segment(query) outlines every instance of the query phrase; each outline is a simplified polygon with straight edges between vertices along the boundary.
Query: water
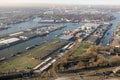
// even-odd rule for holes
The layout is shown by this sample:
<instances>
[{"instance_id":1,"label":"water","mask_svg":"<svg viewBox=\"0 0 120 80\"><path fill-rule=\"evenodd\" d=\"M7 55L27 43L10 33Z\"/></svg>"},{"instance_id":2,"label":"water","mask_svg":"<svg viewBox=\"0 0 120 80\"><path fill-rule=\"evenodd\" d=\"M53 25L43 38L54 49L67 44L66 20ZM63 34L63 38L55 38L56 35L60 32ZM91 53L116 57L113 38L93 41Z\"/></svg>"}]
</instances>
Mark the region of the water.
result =
<instances>
[{"instance_id":1,"label":"water","mask_svg":"<svg viewBox=\"0 0 120 80\"><path fill-rule=\"evenodd\" d=\"M117 23L119 23L120 21L120 14L118 13L113 13L113 14L116 18L116 19L111 21L112 25L113 24L110 30L108 30L103 38L102 42L103 40L103 44L105 47L108 43L109 44L110 41L113 37L113 32L115 31Z\"/></svg>"},{"instance_id":2,"label":"water","mask_svg":"<svg viewBox=\"0 0 120 80\"><path fill-rule=\"evenodd\" d=\"M25 52L26 50L25 48L29 46L33 46L34 45L39 44L39 45L45 42L47 42L51 41L56 38L59 38L55 36L58 35L62 33L64 32L62 31L68 30L72 30L84 24L82 23L77 24L79 23L66 23L64 24L68 26L64 28L63 28L60 30L55 31L51 33L47 36L42 37L38 37L22 43L18 44L2 50L0 50L0 58L5 57L9 58L12 54L19 52ZM17 24L12 25L8 25L12 28L7 29L9 30L0 31L0 35L1 35L5 34L19 31L28 29L29 28L33 28L38 26L51 25L62 25L60 24L44 24L46 23L38 24L39 19L38 21L39 18L37 18L35 19L30 21ZM113 33L116 28L116 25L119 21L120 23L120 14L112 14L117 18L114 20L110 22L113 24L113 25L111 29L107 31L103 39L103 45L107 45L109 43L109 39L113 37Z\"/></svg>"},{"instance_id":3,"label":"water","mask_svg":"<svg viewBox=\"0 0 120 80\"><path fill-rule=\"evenodd\" d=\"M56 24L44 24L46 23L39 24L38 21L40 18L36 18L32 20L27 22L23 22L18 24L12 24L7 26L12 28L8 28L10 29L0 31L0 35L2 35L10 33L17 32L23 30L25 30L29 28L34 28L38 26L51 25L58 25Z\"/></svg>"},{"instance_id":4,"label":"water","mask_svg":"<svg viewBox=\"0 0 120 80\"><path fill-rule=\"evenodd\" d=\"M63 33L63 31L68 30L72 30L84 24L82 23L65 23L66 27L62 28L63 29L57 30L55 31L50 33L49 35L42 37L37 37L25 42L21 43L18 44L2 50L0 50L0 58L4 57L8 58L13 54L17 53L18 52L25 52L26 51L26 47L36 45L36 44L39 45L37 44L41 45L42 43L51 41L56 38L59 38L55 36L58 35L59 35ZM40 25L40 26L44 25L42 26L47 25L62 25L60 24L44 24L46 23L42 24L38 24L38 22L35 18L35 20L30 21L17 24L13 25L8 25L12 27L7 30L1 31L0 32L1 36L3 34L14 32L15 32L28 29L29 28L33 28Z\"/></svg>"}]
</instances>

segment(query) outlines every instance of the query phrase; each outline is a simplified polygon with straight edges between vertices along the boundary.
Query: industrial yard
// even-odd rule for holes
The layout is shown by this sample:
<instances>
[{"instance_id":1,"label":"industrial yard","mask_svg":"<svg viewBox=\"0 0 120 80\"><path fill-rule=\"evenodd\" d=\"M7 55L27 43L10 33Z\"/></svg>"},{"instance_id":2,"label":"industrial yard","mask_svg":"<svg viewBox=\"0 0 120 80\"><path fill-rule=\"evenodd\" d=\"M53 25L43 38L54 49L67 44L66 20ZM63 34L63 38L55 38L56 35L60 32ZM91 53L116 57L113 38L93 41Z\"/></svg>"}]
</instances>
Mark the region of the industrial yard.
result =
<instances>
[{"instance_id":1,"label":"industrial yard","mask_svg":"<svg viewBox=\"0 0 120 80\"><path fill-rule=\"evenodd\" d=\"M54 27L55 26L44 27L40 27L32 29L27 29L26 31L22 31L14 33L13 33L3 36L2 37L0 40L0 49L3 49L10 46L18 43L23 42L27 40L31 39L35 37L38 37L45 36L51 32L61 28L65 27L63 24L62 26Z\"/></svg>"},{"instance_id":2,"label":"industrial yard","mask_svg":"<svg viewBox=\"0 0 120 80\"><path fill-rule=\"evenodd\" d=\"M100 80L119 79L120 75L120 47L120 20L119 7L114 7L116 8L105 6L69 6L61 5L63 6L58 5L54 6L45 6L37 7L31 8L33 7L15 8L0 8L0 80Z\"/></svg>"},{"instance_id":3,"label":"industrial yard","mask_svg":"<svg viewBox=\"0 0 120 80\"><path fill-rule=\"evenodd\" d=\"M40 47L38 47L33 50L31 50L23 54L17 54L16 57L15 57L9 61L8 59L8 61L4 61L4 62L0 64L0 68L1 70L0 71L2 72L6 72L10 71L11 72L15 71L28 70L34 67L42 61L41 58L49 54L57 49L58 49L62 46L65 45L65 42L63 42L55 40L55 41L48 43L47 43ZM52 44L52 48L51 46ZM19 64L20 63L22 64ZM9 67L6 67L7 66Z\"/></svg>"},{"instance_id":4,"label":"industrial yard","mask_svg":"<svg viewBox=\"0 0 120 80\"><path fill-rule=\"evenodd\" d=\"M32 72L33 76L35 74L41 74L49 68L53 64L58 60L62 58L63 56L67 55L67 56L71 55L73 51L79 47L80 46L82 46L79 44L83 42L81 41L85 41L95 33L93 32L96 32L99 27L100 29L101 25L99 24L92 24L88 26L87 25L89 24L85 24L83 28L79 27L75 29L72 31L68 31L62 35L60 36L66 35L66 37L64 38L65 37L59 38L63 41L58 42L60 41L55 41L53 42L54 44L51 43L50 46L55 45L50 49L48 45L46 44L47 46L46 47L44 46L38 49L37 47L35 50L35 54L34 51L30 50L31 51L22 55L19 54L15 56L18 56L18 58L15 58L10 61L6 62L6 61L1 64L2 70L5 71L9 71L7 70L14 71L19 71L23 70L27 71L26 70L30 71L33 70ZM9 66L7 69L7 66L4 70L4 66L5 66L9 65L11 64L11 67ZM18 62L16 63L16 60L21 62L18 63L23 63L21 64L17 64ZM69 44L68 42L65 46L65 41L69 41ZM79 37L78 36L79 33L79 36L83 35L85 36ZM70 37L66 38L68 36L72 36L74 37ZM40 49L40 52L42 52L40 55L39 51ZM52 55L52 54L56 52L56 54ZM28 49L33 49L31 48L25 48ZM42 51L41 49L43 48L43 52ZM103 34L101 37L104 36ZM38 65L35 67L33 66ZM69 52L71 51L72 49L72 52ZM42 59L43 61L43 62L41 61ZM103 32L104 33L106 30ZM50 51L48 52L45 51ZM44 53L45 54L41 54L43 53ZM40 64L37 63L39 62ZM35 55L36 53L36 57ZM61 42L63 43L60 43ZM46 48L47 47L49 48ZM22 60L24 61L21 61ZM27 73L26 74L27 76ZM4 80L4 77L3 78Z\"/></svg>"}]
</instances>

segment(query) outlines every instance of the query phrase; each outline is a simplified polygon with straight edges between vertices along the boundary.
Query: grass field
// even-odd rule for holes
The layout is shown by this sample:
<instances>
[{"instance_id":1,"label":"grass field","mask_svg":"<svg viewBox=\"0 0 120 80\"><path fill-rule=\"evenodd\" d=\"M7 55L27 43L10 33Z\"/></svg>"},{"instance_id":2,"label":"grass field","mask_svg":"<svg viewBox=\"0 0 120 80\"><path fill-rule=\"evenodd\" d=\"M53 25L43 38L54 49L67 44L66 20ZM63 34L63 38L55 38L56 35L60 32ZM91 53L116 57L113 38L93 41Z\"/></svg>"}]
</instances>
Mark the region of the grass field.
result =
<instances>
[{"instance_id":1,"label":"grass field","mask_svg":"<svg viewBox=\"0 0 120 80\"><path fill-rule=\"evenodd\" d=\"M44 44L41 46L27 52L17 57L15 57L7 61L0 63L0 72L7 72L12 71L10 72L17 70L17 71L24 70L29 70L37 65L41 62L40 58L46 55L59 48L66 43L62 41L55 40L55 41Z\"/></svg>"},{"instance_id":2,"label":"grass field","mask_svg":"<svg viewBox=\"0 0 120 80\"><path fill-rule=\"evenodd\" d=\"M73 56L77 56L84 53L85 51L86 53L86 51L90 46L90 44L85 43L81 43L79 47L74 51Z\"/></svg>"}]
</instances>

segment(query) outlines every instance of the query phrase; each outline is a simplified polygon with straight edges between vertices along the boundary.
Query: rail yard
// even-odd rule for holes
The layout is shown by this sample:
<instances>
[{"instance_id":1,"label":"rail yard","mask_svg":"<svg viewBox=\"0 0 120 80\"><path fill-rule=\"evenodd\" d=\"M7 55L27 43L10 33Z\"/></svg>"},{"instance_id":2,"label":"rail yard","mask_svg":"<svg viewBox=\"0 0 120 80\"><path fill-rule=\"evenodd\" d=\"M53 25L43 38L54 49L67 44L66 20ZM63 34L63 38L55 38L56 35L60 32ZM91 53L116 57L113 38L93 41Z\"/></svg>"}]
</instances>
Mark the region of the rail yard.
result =
<instances>
[{"instance_id":1,"label":"rail yard","mask_svg":"<svg viewBox=\"0 0 120 80\"><path fill-rule=\"evenodd\" d=\"M42 73L50 68L54 63L60 59L66 54L68 54L67 52L73 48L79 47L78 46L77 44L87 40L93 35L95 34L93 33L97 33L97 35L102 35L100 36L103 37L105 32L106 32L106 30L110 29L110 26L112 25L108 24L106 25L109 26L105 29L103 30L105 31L101 30L98 30L103 28L104 27L100 24L86 24L82 26L85 26L83 27L79 27L75 29L72 31L67 31L63 33L60 37L60 41L61 39L63 42L67 40L67 44L65 46L65 44L60 47L60 48L55 50L55 52L51 54L50 52L49 54L42 56L45 57L40 59L43 59L42 62L37 65L35 65L37 64L33 65L33 68L26 72L27 71L23 72L19 71L18 72L17 74L13 73L15 72L11 73L4 74L4 70L3 72L0 76L1 79L18 78L24 77L26 74L26 77L38 75L42 74ZM70 36L74 36L67 39L65 38L66 39L61 38L61 36L64 36L62 35ZM19 32L19 33L10 34L10 36L14 36L16 35L23 34L23 32ZM3 66L6 64L6 61L3 61L3 65L2 62L0 65ZM99 34L98 31L102 31L104 33L101 33ZM31 54L27 54L30 55L34 55L32 52ZM54 29L50 31L56 30L57 29ZM37 61L38 64L39 60L39 58ZM27 64L31 65L29 63L29 62ZM47 30L49 28L48 26ZM38 54L37 56L39 57ZM87 26L88 25L90 26ZM49 55L50 54L52 55ZM50 56L47 56L48 55ZM15 59L16 61L16 58ZM14 59L13 60L14 62ZM33 61L34 63L34 60ZM9 64L9 61L8 62Z\"/></svg>"}]
</instances>

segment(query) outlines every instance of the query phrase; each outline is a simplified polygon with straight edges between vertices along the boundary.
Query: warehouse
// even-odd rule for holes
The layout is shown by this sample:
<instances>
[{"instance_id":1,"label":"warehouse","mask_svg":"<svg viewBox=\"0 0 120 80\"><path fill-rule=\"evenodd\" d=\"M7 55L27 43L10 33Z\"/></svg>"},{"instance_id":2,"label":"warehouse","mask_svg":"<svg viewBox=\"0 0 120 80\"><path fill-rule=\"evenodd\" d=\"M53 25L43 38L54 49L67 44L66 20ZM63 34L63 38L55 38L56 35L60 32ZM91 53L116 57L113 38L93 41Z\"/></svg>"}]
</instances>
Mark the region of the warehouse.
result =
<instances>
[{"instance_id":1,"label":"warehouse","mask_svg":"<svg viewBox=\"0 0 120 80\"><path fill-rule=\"evenodd\" d=\"M18 36L24 33L25 32L20 31L22 32L18 32L8 35L11 36Z\"/></svg>"},{"instance_id":2,"label":"warehouse","mask_svg":"<svg viewBox=\"0 0 120 80\"><path fill-rule=\"evenodd\" d=\"M16 38L8 38L10 39L5 39L0 41L0 49L1 49L11 46L9 45L13 45L21 41L20 39Z\"/></svg>"},{"instance_id":3,"label":"warehouse","mask_svg":"<svg viewBox=\"0 0 120 80\"><path fill-rule=\"evenodd\" d=\"M15 38L9 38L11 39L7 39L0 41L0 44L9 44L19 41L21 39Z\"/></svg>"}]
</instances>

